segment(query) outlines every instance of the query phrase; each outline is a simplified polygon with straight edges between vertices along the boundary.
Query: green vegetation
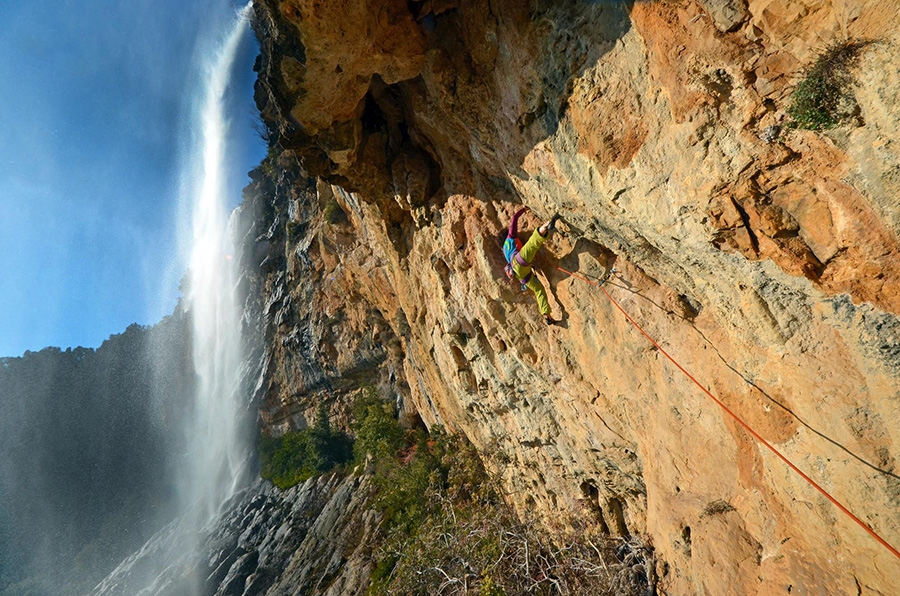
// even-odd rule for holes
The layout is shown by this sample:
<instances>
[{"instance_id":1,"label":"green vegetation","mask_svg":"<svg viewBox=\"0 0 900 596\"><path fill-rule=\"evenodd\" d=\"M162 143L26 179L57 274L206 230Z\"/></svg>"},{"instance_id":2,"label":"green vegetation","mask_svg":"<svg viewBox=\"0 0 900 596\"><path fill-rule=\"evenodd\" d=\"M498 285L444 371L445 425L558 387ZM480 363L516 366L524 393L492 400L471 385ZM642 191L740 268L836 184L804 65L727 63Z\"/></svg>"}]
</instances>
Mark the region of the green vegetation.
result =
<instances>
[{"instance_id":1,"label":"green vegetation","mask_svg":"<svg viewBox=\"0 0 900 596\"><path fill-rule=\"evenodd\" d=\"M379 460L388 460L396 456L404 441L404 432L395 416L393 406L379 398L377 391L374 387L368 386L363 389L353 408L354 428L356 435L356 440L354 444L354 455L357 463L362 463L368 454Z\"/></svg>"},{"instance_id":2,"label":"green vegetation","mask_svg":"<svg viewBox=\"0 0 900 596\"><path fill-rule=\"evenodd\" d=\"M260 166L265 174L270 180L275 181L276 173L276 164L281 152L277 145L271 144L268 147L266 156L262 161Z\"/></svg>"},{"instance_id":3,"label":"green vegetation","mask_svg":"<svg viewBox=\"0 0 900 596\"><path fill-rule=\"evenodd\" d=\"M286 231L288 242L292 244L297 241L302 230L302 226L301 222L295 221L289 221L286 225Z\"/></svg>"},{"instance_id":4,"label":"green vegetation","mask_svg":"<svg viewBox=\"0 0 900 596\"><path fill-rule=\"evenodd\" d=\"M612 540L587 528L559 544L552 542L544 528L531 521L522 522L502 498L498 482L487 473L475 448L463 439L433 429L430 435L422 429L404 430L394 416L391 406L379 400L374 391L367 391L354 408L357 441L353 450L358 461L370 456L376 489L375 505L382 515L383 540L377 550L368 596L452 594L478 594L482 596L503 596L517 594L612 594L627 595L648 593L649 582L646 562L649 552L636 541Z\"/></svg>"},{"instance_id":5,"label":"green vegetation","mask_svg":"<svg viewBox=\"0 0 900 596\"><path fill-rule=\"evenodd\" d=\"M787 112L793 120L790 126L810 130L823 130L833 128L853 114L857 107L851 92L852 78L850 70L857 60L862 50L872 42L855 40L835 44L825 49L805 72L804 77L793 92Z\"/></svg>"},{"instance_id":6,"label":"green vegetation","mask_svg":"<svg viewBox=\"0 0 900 596\"><path fill-rule=\"evenodd\" d=\"M328 223L333 225L342 222L346 220L346 214L336 200L332 198L332 199L328 201L324 208L323 213L325 219Z\"/></svg>"},{"instance_id":7,"label":"green vegetation","mask_svg":"<svg viewBox=\"0 0 900 596\"><path fill-rule=\"evenodd\" d=\"M262 477L269 480L282 489L287 489L313 476L328 472L349 461L352 455L352 441L346 434L334 431L331 427L323 402L319 410L315 426L295 432L290 432L279 437L261 436L259 448Z\"/></svg>"},{"instance_id":8,"label":"green vegetation","mask_svg":"<svg viewBox=\"0 0 900 596\"><path fill-rule=\"evenodd\" d=\"M629 596L650 593L652 564L650 551L634 539L613 539L596 529L583 528L557 543L544 528L531 520L522 522L503 498L498 482L486 470L475 448L463 439L433 428L429 434L421 425L407 428L398 420L392 404L381 399L374 387L363 388L353 408L354 442L331 429L323 405L315 427L274 439L264 437L260 448L264 475L283 488L351 461L365 465L373 480L372 502L382 517L380 536L373 546L374 564L367 596L454 594L477 594L481 596L580 594Z\"/></svg>"}]
</instances>

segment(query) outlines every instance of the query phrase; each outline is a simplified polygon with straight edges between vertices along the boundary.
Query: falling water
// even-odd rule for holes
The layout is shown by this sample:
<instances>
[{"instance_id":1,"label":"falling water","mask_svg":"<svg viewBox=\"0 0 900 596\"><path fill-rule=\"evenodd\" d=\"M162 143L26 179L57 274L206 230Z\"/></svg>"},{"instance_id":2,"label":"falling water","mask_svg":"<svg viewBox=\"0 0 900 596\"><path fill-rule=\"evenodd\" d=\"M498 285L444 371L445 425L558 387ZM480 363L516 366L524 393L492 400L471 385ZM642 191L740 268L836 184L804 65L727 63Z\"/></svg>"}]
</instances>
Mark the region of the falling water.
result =
<instances>
[{"instance_id":1,"label":"falling water","mask_svg":"<svg viewBox=\"0 0 900 596\"><path fill-rule=\"evenodd\" d=\"M241 393L240 373L242 361L239 306L235 292L236 272L228 229L229 191L226 181L230 170L226 164L226 141L229 129L226 107L226 94L234 61L243 36L248 33L247 20L250 9L248 4L240 13L221 48L211 61L205 74L204 96L200 105L198 162L194 166L188 191L193 200L192 213L193 248L190 259L190 288L188 297L194 330L194 360L198 381L194 427L190 430L191 446L186 495L200 515L214 516L220 507L238 488L247 456L247 449L242 436L241 414L244 399Z\"/></svg>"},{"instance_id":2,"label":"falling water","mask_svg":"<svg viewBox=\"0 0 900 596\"><path fill-rule=\"evenodd\" d=\"M244 37L249 32L248 21L251 8L249 4L239 14L201 74L201 88L193 115L193 138L186 154L182 192L186 212L190 214L190 228L184 232L191 247L189 260L190 274L186 300L193 326L193 356L197 385L193 414L187 422L188 452L180 483L182 490L182 514L153 537L141 550L124 561L91 593L95 596L182 596L197 594L206 575L205 564L198 548L229 500L241 488L247 476L250 449L246 434L247 410L242 371L243 361L239 303L235 291L237 271L229 229L229 215L237 190L227 183L231 173L227 143L229 136L228 102L231 74Z\"/></svg>"}]
</instances>

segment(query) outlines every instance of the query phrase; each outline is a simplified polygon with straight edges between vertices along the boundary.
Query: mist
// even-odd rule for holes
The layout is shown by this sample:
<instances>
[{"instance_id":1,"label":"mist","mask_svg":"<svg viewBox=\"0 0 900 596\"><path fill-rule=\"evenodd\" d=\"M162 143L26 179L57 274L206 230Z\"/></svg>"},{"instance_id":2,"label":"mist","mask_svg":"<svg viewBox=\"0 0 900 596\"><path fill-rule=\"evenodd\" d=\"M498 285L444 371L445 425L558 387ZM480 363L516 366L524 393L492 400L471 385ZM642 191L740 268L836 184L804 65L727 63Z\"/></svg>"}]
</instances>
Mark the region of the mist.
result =
<instances>
[{"instance_id":1,"label":"mist","mask_svg":"<svg viewBox=\"0 0 900 596\"><path fill-rule=\"evenodd\" d=\"M228 214L238 204L247 171L265 151L253 125L251 64L257 50L244 10L239 17L232 5L201 3L208 10L189 42L181 39L182 60L190 64L180 76L164 77L152 59L143 60L132 53L157 49L142 41L102 50L127 54L127 64L154 71L150 79L182 85L180 89L155 88L162 95L176 94L163 121L177 123L177 133L153 131L151 122L131 125L139 138L150 136L169 146L166 157L153 150L145 154L152 190L164 206L121 207L131 199L111 190L116 178L94 169L99 179L85 190L71 185L72 194L103 195L86 209L90 225L78 214L64 231L57 219L47 225L62 240L72 235L89 239L97 233L112 241L91 252L102 270L130 269L131 277L113 276L99 285L91 274L81 281L90 291L49 291L51 323L30 326L27 312L21 328L32 332L24 344L33 345L55 321L77 319L77 324L56 324L77 335L94 315L94 301L113 314L102 323L128 329L99 343L96 323L81 349L47 348L0 360L0 552L0 596L56 596L103 592L103 578L128 567L128 557L155 536L164 535L161 557L131 574L131 583L110 593L134 594L159 588L188 595L191 585L174 586L165 571L174 559L188 563L196 535L248 478L252 420L248 420L234 263L238 262L228 236ZM32 172L19 172L18 189L39 192L57 208L56 174L31 181ZM31 276L48 289L65 262L46 269L7 259L17 271L32 268ZM6 350L23 345L21 329L10 327ZM126 155L110 155L119 166L141 157L130 147ZM13 314L16 296L6 295L2 308ZM45 159L59 148L35 146ZM138 310L119 308L117 300L131 301ZM118 190L138 191L135 181ZM24 283L14 274L5 284ZM180 23L176 35L190 35ZM124 325L117 316L128 316L132 322ZM107 124L117 125L118 111Z\"/></svg>"}]
</instances>

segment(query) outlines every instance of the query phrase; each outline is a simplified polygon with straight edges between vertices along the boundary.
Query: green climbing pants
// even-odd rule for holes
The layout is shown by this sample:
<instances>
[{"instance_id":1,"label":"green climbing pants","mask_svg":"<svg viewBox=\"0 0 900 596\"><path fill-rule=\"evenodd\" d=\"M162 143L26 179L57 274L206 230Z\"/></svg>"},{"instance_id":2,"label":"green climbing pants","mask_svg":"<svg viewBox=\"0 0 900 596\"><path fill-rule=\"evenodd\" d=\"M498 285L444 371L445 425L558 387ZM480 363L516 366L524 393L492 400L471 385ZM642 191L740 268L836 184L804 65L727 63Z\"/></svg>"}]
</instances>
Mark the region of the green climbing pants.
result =
<instances>
[{"instance_id":1,"label":"green climbing pants","mask_svg":"<svg viewBox=\"0 0 900 596\"><path fill-rule=\"evenodd\" d=\"M549 315L551 310L546 292L537 275L533 273L531 266L523 266L515 259L513 259L513 270L517 278L521 280L526 277L531 273L531 277L526 285L534 294L540 311L542 315ZM527 262L531 263L546 239L536 229L529 239L519 252L523 260Z\"/></svg>"}]
</instances>

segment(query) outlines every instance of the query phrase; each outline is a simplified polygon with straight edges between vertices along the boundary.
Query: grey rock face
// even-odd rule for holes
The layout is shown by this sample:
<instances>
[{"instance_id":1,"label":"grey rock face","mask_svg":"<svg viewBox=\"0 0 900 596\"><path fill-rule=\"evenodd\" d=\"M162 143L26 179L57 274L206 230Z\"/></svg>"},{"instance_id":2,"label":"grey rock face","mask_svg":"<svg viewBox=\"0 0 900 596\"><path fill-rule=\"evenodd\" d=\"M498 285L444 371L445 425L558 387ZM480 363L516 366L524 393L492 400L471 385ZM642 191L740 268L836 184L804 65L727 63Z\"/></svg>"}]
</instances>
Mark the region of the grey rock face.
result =
<instances>
[{"instance_id":1,"label":"grey rock face","mask_svg":"<svg viewBox=\"0 0 900 596\"><path fill-rule=\"evenodd\" d=\"M729 32L738 28L749 16L747 5L745 0L702 0L700 2L710 15L716 27L723 32Z\"/></svg>"},{"instance_id":2,"label":"grey rock face","mask_svg":"<svg viewBox=\"0 0 900 596\"><path fill-rule=\"evenodd\" d=\"M367 507L371 489L369 476L324 475L283 491L261 481L248 490L217 520L197 532L191 532L188 519L177 520L160 532L140 551L125 561L92 592L92 596L183 596L188 593L209 596L276 596L292 594L354 595L364 593L368 585L372 561L368 550L378 526L378 516Z\"/></svg>"}]
</instances>

